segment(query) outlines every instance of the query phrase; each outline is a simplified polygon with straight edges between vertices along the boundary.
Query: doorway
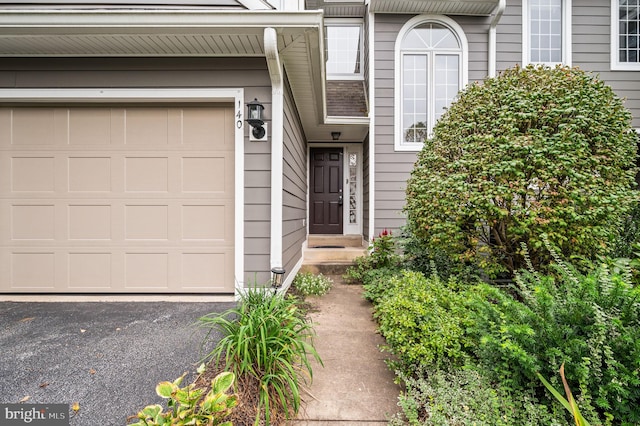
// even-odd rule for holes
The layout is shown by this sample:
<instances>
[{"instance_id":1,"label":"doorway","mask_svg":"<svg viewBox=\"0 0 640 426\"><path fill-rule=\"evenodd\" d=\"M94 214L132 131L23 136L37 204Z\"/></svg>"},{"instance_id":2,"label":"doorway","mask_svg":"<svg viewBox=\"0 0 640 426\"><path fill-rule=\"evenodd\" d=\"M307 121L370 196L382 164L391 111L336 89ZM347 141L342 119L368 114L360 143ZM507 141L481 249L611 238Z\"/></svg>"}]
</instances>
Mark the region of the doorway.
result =
<instances>
[{"instance_id":1,"label":"doorway","mask_svg":"<svg viewBox=\"0 0 640 426\"><path fill-rule=\"evenodd\" d=\"M344 202L343 185L343 148L310 148L310 192L309 233L314 234L343 234L343 206Z\"/></svg>"}]
</instances>

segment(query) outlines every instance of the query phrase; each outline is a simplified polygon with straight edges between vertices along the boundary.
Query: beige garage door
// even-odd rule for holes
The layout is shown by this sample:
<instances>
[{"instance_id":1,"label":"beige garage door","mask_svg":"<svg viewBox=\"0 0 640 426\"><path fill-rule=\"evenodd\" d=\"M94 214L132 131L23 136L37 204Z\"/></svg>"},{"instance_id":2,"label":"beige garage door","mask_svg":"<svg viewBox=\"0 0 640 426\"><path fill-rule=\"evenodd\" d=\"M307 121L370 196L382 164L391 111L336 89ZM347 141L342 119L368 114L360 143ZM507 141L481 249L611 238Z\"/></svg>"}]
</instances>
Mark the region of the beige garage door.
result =
<instances>
[{"instance_id":1,"label":"beige garage door","mask_svg":"<svg viewBox=\"0 0 640 426\"><path fill-rule=\"evenodd\" d=\"M234 120L232 107L208 107L88 106L84 107L30 107L0 108L0 293L232 293L234 289Z\"/></svg>"}]
</instances>

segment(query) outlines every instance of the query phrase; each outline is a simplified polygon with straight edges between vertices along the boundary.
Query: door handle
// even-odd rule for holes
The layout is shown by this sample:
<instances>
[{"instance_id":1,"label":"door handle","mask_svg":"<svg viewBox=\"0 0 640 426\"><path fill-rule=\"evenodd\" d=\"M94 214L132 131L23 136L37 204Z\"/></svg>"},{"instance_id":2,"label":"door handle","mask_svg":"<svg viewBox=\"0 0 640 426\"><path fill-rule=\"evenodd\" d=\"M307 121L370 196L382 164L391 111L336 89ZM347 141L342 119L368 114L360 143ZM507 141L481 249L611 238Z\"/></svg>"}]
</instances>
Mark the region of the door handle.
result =
<instances>
[{"instance_id":1,"label":"door handle","mask_svg":"<svg viewBox=\"0 0 640 426\"><path fill-rule=\"evenodd\" d=\"M343 205L343 195L340 195L338 199L338 205L341 206Z\"/></svg>"}]
</instances>

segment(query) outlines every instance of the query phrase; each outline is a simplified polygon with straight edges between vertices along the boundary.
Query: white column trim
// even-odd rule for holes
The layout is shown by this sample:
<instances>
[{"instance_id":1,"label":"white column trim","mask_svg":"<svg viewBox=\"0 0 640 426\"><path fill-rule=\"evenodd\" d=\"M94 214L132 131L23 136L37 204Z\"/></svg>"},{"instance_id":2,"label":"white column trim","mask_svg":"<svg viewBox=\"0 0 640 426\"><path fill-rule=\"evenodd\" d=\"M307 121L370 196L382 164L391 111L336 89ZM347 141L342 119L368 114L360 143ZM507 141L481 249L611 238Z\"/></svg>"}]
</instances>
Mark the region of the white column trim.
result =
<instances>
[{"instance_id":1,"label":"white column trim","mask_svg":"<svg viewBox=\"0 0 640 426\"><path fill-rule=\"evenodd\" d=\"M373 240L375 233L375 150L376 118L375 76L375 13L369 11L368 41L369 57L369 109L370 113L369 136L369 205L369 227L368 231L369 241Z\"/></svg>"},{"instance_id":2,"label":"white column trim","mask_svg":"<svg viewBox=\"0 0 640 426\"><path fill-rule=\"evenodd\" d=\"M264 49L272 86L271 158L271 218L270 227L271 231L270 240L270 268L283 267L283 193L283 141L284 107L283 73L278 50L276 29L268 27L264 31Z\"/></svg>"}]
</instances>

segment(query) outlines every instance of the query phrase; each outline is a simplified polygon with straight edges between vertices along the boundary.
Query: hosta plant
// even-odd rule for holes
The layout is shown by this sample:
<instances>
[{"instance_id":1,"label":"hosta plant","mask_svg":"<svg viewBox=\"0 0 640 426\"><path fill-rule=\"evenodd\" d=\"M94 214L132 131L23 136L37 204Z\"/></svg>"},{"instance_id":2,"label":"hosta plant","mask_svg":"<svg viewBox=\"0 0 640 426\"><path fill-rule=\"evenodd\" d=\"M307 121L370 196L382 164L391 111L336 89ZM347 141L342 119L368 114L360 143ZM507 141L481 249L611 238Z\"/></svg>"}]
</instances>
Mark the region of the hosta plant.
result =
<instances>
[{"instance_id":1,"label":"hosta plant","mask_svg":"<svg viewBox=\"0 0 640 426\"><path fill-rule=\"evenodd\" d=\"M215 426L232 426L231 422L225 420L239 403L237 395L227 393L233 385L235 378L234 374L229 372L222 372L211 381L211 390L205 394L203 389L197 389L193 383L185 387L180 387L185 375L181 376L173 382L162 382L157 385L156 392L160 397L167 399L168 411L164 411L162 406L158 404L148 406L141 410L137 416L138 422L132 425L137 426L167 426L190 425Z\"/></svg>"}]
</instances>

